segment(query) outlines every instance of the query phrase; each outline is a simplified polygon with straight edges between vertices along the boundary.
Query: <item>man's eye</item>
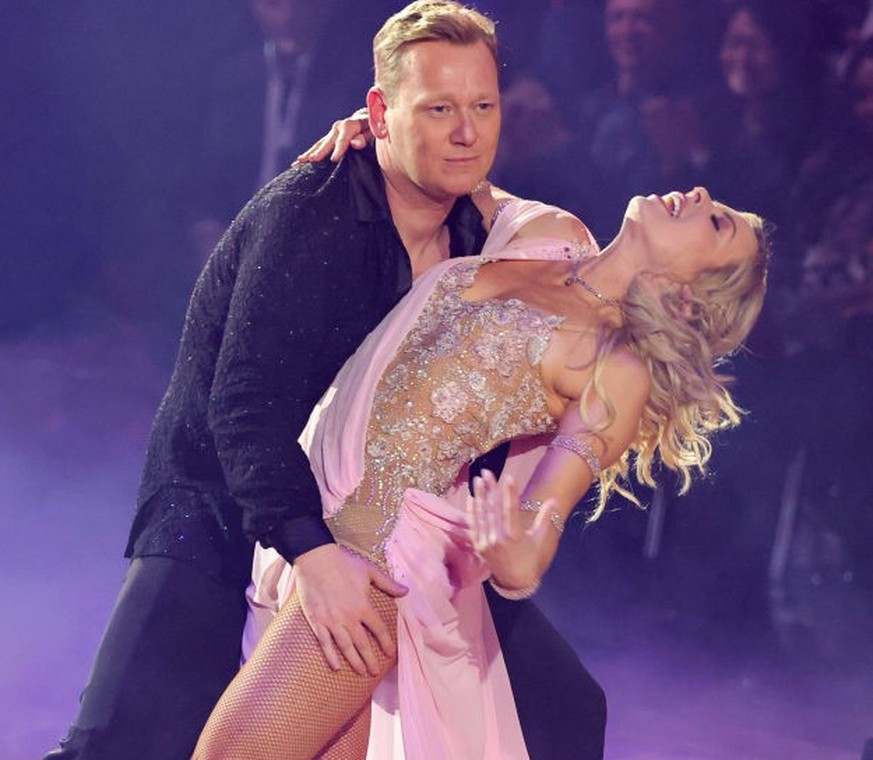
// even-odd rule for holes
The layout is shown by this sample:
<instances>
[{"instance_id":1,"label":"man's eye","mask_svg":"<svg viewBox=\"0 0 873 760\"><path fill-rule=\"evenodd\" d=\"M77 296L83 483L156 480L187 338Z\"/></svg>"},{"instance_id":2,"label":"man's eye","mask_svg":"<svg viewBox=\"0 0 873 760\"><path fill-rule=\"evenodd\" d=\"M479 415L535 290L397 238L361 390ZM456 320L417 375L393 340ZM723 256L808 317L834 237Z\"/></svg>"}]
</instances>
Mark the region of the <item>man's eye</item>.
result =
<instances>
[{"instance_id":1,"label":"man's eye","mask_svg":"<svg viewBox=\"0 0 873 760\"><path fill-rule=\"evenodd\" d=\"M711 214L711 220L714 227L716 231L720 230L720 221L717 216L713 214L712 216Z\"/></svg>"},{"instance_id":2,"label":"man's eye","mask_svg":"<svg viewBox=\"0 0 873 760\"><path fill-rule=\"evenodd\" d=\"M431 107L431 111L436 114L445 114L449 112L449 105L436 105Z\"/></svg>"},{"instance_id":3,"label":"man's eye","mask_svg":"<svg viewBox=\"0 0 873 760\"><path fill-rule=\"evenodd\" d=\"M482 102L477 105L477 109L482 112L487 112L491 110L495 107L495 104L491 102Z\"/></svg>"}]
</instances>

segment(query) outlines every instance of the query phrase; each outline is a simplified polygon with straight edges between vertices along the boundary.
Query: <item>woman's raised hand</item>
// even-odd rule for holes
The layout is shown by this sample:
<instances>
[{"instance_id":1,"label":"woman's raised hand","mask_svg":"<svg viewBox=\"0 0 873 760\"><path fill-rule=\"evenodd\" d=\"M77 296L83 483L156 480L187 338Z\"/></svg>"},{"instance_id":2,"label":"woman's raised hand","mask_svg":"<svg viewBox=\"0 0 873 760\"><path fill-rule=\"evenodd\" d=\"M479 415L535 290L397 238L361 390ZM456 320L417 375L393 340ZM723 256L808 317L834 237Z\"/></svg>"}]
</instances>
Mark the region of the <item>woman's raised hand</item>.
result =
<instances>
[{"instance_id":1,"label":"woman's raised hand","mask_svg":"<svg viewBox=\"0 0 873 760\"><path fill-rule=\"evenodd\" d=\"M475 550L489 566L493 579L502 590L512 592L535 588L538 584L544 568L544 548L554 540L553 534L552 515L556 509L556 501L547 499L538 510L532 524L526 528L517 485L511 475L504 476L499 483L490 471L484 469L481 476L474 478L473 495L466 500L471 539Z\"/></svg>"},{"instance_id":2,"label":"woman's raised hand","mask_svg":"<svg viewBox=\"0 0 873 760\"><path fill-rule=\"evenodd\" d=\"M349 148L363 149L372 138L372 133L370 132L367 108L360 108L349 117L334 122L329 132L296 158L298 162L317 162L330 155L330 160L337 163Z\"/></svg>"}]
</instances>

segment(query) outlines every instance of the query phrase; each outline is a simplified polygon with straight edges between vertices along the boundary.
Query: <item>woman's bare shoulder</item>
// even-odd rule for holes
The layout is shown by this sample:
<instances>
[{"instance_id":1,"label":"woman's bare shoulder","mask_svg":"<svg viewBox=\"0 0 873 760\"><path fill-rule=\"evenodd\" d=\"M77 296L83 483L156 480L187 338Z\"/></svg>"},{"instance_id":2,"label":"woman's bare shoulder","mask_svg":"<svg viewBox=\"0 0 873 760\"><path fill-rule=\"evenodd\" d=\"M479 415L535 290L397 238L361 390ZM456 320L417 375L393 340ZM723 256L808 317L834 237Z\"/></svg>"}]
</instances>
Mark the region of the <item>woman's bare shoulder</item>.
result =
<instances>
[{"instance_id":1,"label":"woman's bare shoulder","mask_svg":"<svg viewBox=\"0 0 873 760\"><path fill-rule=\"evenodd\" d=\"M546 237L588 244L593 243L593 237L584 223L571 213L556 207L550 207L548 210L520 228L514 238L533 237ZM518 197L490 183L484 183L472 193L471 197L485 220L492 220L498 207L505 202L518 199Z\"/></svg>"},{"instance_id":2,"label":"woman's bare shoulder","mask_svg":"<svg viewBox=\"0 0 873 760\"><path fill-rule=\"evenodd\" d=\"M517 234L517 237L542 237L553 238L587 244L594 242L589 230L583 222L571 213L562 209L554 208L537 217L522 227Z\"/></svg>"}]
</instances>

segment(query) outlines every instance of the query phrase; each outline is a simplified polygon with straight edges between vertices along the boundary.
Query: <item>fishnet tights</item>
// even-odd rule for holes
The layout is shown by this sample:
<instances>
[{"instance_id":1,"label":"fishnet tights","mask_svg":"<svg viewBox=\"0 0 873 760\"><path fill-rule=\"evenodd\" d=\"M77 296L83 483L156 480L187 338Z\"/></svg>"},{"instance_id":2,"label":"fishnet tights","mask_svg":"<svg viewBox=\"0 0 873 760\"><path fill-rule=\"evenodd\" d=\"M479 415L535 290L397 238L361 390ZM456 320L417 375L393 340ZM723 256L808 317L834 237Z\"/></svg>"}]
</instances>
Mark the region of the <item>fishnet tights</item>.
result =
<instances>
[{"instance_id":1,"label":"fishnet tights","mask_svg":"<svg viewBox=\"0 0 873 760\"><path fill-rule=\"evenodd\" d=\"M207 722L196 747L193 760L363 760L369 739L370 698L381 677L359 676L346 664L336 673L328 667L317 641L303 614L297 595L293 593L269 627L252 656L225 691ZM370 600L396 638L397 607L394 599L371 586ZM394 658L386 657L372 637L382 675L394 664Z\"/></svg>"}]
</instances>

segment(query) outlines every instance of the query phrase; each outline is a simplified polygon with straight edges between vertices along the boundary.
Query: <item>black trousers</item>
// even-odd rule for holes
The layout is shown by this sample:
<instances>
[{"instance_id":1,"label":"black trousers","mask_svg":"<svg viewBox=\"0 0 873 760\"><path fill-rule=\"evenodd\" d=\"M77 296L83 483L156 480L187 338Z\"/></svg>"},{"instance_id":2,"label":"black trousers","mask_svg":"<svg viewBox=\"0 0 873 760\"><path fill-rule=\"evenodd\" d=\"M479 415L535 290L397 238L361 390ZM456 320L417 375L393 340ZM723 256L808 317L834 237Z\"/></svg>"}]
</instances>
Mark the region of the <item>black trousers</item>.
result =
<instances>
[{"instance_id":1,"label":"black trousers","mask_svg":"<svg viewBox=\"0 0 873 760\"><path fill-rule=\"evenodd\" d=\"M76 720L60 747L46 755L44 760L188 760L212 707L238 669L241 635L245 620L245 602L242 589L217 582L186 563L158 557L134 560L99 648ZM509 602L488 591L489 602L511 681L524 735L532 760L601 760L607 708L603 692L556 630L530 601Z\"/></svg>"}]
</instances>

